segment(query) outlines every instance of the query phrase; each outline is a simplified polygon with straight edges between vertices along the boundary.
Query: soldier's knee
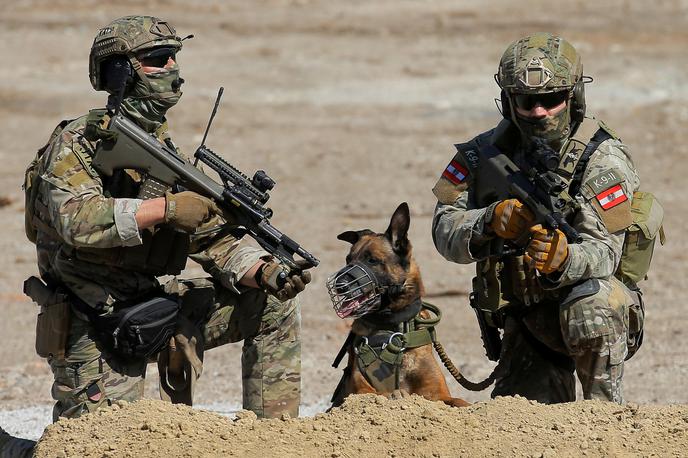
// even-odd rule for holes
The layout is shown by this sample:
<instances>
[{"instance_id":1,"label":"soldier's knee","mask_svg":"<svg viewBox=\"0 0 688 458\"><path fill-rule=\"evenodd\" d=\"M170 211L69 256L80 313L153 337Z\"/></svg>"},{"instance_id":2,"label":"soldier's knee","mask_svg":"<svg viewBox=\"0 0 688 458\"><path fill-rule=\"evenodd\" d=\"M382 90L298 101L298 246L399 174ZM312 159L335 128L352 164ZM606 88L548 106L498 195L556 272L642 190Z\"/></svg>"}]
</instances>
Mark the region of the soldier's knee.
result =
<instances>
[{"instance_id":1,"label":"soldier's knee","mask_svg":"<svg viewBox=\"0 0 688 458\"><path fill-rule=\"evenodd\" d=\"M590 280L579 290L574 289L570 295L564 299L561 305L560 322L563 339L567 348L572 355L579 355L586 352L605 353L626 333L625 304L616 298L616 286L606 281Z\"/></svg>"},{"instance_id":2,"label":"soldier's knee","mask_svg":"<svg viewBox=\"0 0 688 458\"><path fill-rule=\"evenodd\" d=\"M52 388L52 396L57 401L53 410L53 422L60 418L76 418L84 414L92 412L117 400L133 401L143 397L143 375L145 371L145 362L139 361L115 370L109 366L107 361L98 355L95 359L81 363L68 363L64 361L55 361L50 364L54 375L54 382Z\"/></svg>"}]
</instances>

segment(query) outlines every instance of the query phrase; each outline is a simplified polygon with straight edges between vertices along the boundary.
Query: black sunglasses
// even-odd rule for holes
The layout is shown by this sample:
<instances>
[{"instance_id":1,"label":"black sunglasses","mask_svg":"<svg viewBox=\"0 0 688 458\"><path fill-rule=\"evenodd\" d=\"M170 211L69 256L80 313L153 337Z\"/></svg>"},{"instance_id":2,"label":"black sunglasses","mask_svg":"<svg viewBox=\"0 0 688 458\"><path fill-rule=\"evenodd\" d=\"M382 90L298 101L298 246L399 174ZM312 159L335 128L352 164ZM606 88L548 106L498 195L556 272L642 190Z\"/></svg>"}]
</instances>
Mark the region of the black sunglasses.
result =
<instances>
[{"instance_id":1,"label":"black sunglasses","mask_svg":"<svg viewBox=\"0 0 688 458\"><path fill-rule=\"evenodd\" d=\"M552 109L568 99L569 95L569 91L559 91L555 92L542 94L514 94L513 98L517 107L529 111L538 104L547 109Z\"/></svg>"},{"instance_id":2,"label":"black sunglasses","mask_svg":"<svg viewBox=\"0 0 688 458\"><path fill-rule=\"evenodd\" d=\"M144 66L155 67L161 68L165 66L170 58L176 61L176 48L168 47L164 47L160 48L156 48L139 54L138 58Z\"/></svg>"}]
</instances>

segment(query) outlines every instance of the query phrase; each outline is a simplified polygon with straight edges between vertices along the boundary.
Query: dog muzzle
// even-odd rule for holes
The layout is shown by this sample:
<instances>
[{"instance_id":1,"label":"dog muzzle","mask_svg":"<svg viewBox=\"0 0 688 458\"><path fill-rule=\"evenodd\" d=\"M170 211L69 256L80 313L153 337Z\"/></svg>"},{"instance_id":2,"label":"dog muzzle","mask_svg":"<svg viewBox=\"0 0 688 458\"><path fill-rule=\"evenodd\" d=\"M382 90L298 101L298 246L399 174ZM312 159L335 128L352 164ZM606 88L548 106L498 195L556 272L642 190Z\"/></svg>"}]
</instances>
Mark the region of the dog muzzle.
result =
<instances>
[{"instance_id":1,"label":"dog muzzle","mask_svg":"<svg viewBox=\"0 0 688 458\"><path fill-rule=\"evenodd\" d=\"M382 301L382 289L373 271L363 263L355 262L346 266L327 279L327 288L336 314L341 318L357 318L380 308Z\"/></svg>"}]
</instances>

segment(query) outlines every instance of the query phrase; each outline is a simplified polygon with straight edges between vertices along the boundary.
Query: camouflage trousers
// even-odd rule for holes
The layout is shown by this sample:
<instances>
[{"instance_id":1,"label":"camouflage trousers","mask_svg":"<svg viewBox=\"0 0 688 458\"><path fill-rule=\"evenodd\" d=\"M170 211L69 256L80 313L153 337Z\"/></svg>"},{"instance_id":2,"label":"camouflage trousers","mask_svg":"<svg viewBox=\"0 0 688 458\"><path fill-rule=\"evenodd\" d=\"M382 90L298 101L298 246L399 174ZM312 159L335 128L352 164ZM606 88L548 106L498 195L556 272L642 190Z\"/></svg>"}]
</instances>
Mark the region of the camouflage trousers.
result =
<instances>
[{"instance_id":1,"label":"camouflage trousers","mask_svg":"<svg viewBox=\"0 0 688 458\"><path fill-rule=\"evenodd\" d=\"M529 306L524 315L510 315L506 316L500 361L503 371L497 380L491 396L518 395L543 403L573 402L576 398L574 370L581 382L584 398L623 402L622 385L624 362L627 352L629 309L633 302L630 291L620 282L614 278L608 281L598 280L599 288L596 292L576 297L573 291L559 303L549 301Z\"/></svg>"},{"instance_id":2,"label":"camouflage trousers","mask_svg":"<svg viewBox=\"0 0 688 458\"><path fill-rule=\"evenodd\" d=\"M181 295L182 311L194 324L203 336L202 346L206 350L243 339L242 363L243 407L253 411L260 417L276 417L286 412L294 417L298 416L300 397L300 309L297 299L281 302L257 289L251 289L239 295L219 286L212 279L200 278L176 282L171 289ZM54 378L51 394L56 401L53 411L54 422L61 417L74 418L117 400L135 401L143 397L147 360L120 361L101 349L94 337L94 330L90 324L73 314L65 359L49 359Z\"/></svg>"}]
</instances>

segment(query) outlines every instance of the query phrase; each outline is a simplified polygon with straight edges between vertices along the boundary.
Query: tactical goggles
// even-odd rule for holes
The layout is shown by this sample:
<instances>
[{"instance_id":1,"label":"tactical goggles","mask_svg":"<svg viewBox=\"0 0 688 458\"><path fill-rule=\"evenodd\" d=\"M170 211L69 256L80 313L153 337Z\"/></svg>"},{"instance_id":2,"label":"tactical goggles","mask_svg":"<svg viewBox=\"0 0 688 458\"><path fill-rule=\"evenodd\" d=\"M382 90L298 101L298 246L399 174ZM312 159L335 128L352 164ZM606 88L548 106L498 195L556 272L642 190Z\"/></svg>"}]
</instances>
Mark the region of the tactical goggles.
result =
<instances>
[{"instance_id":1,"label":"tactical goggles","mask_svg":"<svg viewBox=\"0 0 688 458\"><path fill-rule=\"evenodd\" d=\"M170 58L176 62L176 53L177 49L173 47L161 47L159 48L155 48L151 50L140 53L137 57L143 66L164 68Z\"/></svg>"},{"instance_id":2,"label":"tactical goggles","mask_svg":"<svg viewBox=\"0 0 688 458\"><path fill-rule=\"evenodd\" d=\"M568 100L569 94L568 90L561 91L541 94L513 94L513 99L516 107L529 111L539 104L546 109L550 109L555 107Z\"/></svg>"}]
</instances>

